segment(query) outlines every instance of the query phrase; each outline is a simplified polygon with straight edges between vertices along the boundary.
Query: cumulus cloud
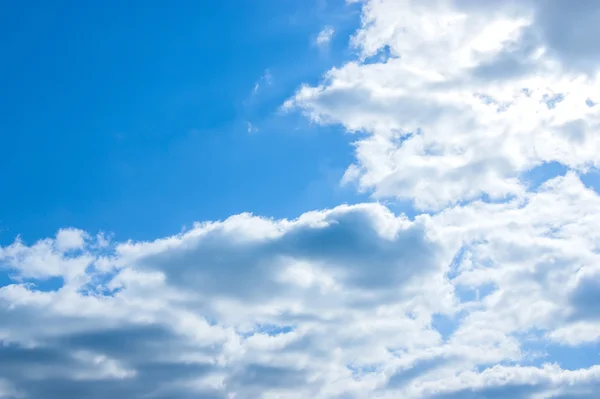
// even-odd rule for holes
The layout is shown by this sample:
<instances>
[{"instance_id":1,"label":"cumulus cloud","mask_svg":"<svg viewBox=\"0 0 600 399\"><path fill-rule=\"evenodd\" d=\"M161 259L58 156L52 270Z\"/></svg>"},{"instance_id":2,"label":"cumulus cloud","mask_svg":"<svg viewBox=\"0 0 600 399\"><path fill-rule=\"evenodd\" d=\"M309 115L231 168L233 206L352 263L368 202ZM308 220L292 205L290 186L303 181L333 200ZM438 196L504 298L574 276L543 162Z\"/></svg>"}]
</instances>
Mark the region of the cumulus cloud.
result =
<instances>
[{"instance_id":1,"label":"cumulus cloud","mask_svg":"<svg viewBox=\"0 0 600 399\"><path fill-rule=\"evenodd\" d=\"M367 136L356 140L356 162L348 168L344 181L356 182L360 190L370 190L376 198L393 197L412 200L418 208L437 210L460 201L476 199L484 195L500 199L522 194L527 188L520 178L524 172L548 162L558 162L576 170L584 170L598 166L599 137L596 133L600 119L600 108L587 106L587 100L596 104L600 86L596 70L589 65L594 56L585 56L582 46L593 52L596 46L588 43L597 28L592 18L564 19L565 15L593 15L599 9L595 2L574 5L561 2L499 2L492 4L468 1L373 1L365 2L361 27L351 40L358 53L358 59L327 72L322 83L316 86L304 86L284 105L288 108L299 108L317 123L340 123L350 131L366 132ZM563 30L553 23L554 19L560 19Z\"/></svg>"},{"instance_id":2,"label":"cumulus cloud","mask_svg":"<svg viewBox=\"0 0 600 399\"><path fill-rule=\"evenodd\" d=\"M441 336L429 325L433 312L449 312L453 306L453 288L443 277L443 268L451 259L441 245L428 236L424 220L409 221L379 205L360 205L304 214L299 219L274 221L242 214L222 222L199 224L187 233L150 242L115 242L109 252L98 253L93 243L71 258L57 249L58 237L27 246L19 241L5 249L2 260L11 258L14 247L34 258L47 256L48 247L53 247L58 264L84 259L89 266L78 286L66 284L53 290L40 291L29 285L17 283L0 288L0 312L5 328L1 329L3 365L0 374L27 396L37 397L47 391L44 397L124 395L130 397L161 393L165 397L191 397L195 395L251 397L267 394L302 392L303 396L326 397L348 391L348 385L360 388L347 365L386 364L394 357L389 350L410 350L438 344ZM66 277L73 272L65 266L51 273ZM29 270L19 264L12 264L17 276Z\"/></svg>"},{"instance_id":3,"label":"cumulus cloud","mask_svg":"<svg viewBox=\"0 0 600 399\"><path fill-rule=\"evenodd\" d=\"M517 365L528 357L518 336L535 330L539 340L574 345L597 340L600 327L593 300L597 281L597 256L591 243L598 241L599 196L583 186L574 173L551 180L524 199L499 204L476 202L431 216L425 214L410 220L374 203L307 213L294 220L272 220L241 213L221 222L200 223L185 233L148 242L114 242L100 249L90 238L77 254L58 249L58 237L29 245L18 241L2 250L2 262L13 259L14 247L27 254L22 263L10 263L16 282L0 289L2 379L6 381L4 390L35 398L72 396L252 398L257 397L398 397L417 398L494 397L499 394L527 398L533 395L592 395L600 380L598 369L564 370L557 364L537 368ZM65 284L41 291L18 278L28 272L27 260L46 257L51 247L57 263L66 265L42 276L63 275ZM439 317L458 320L452 332L443 332L434 322ZM477 301L467 293L490 284L494 287ZM73 260L89 265L71 280ZM589 326L587 333L574 333L583 323Z\"/></svg>"},{"instance_id":4,"label":"cumulus cloud","mask_svg":"<svg viewBox=\"0 0 600 399\"><path fill-rule=\"evenodd\" d=\"M597 44L591 38L597 29L593 17L600 8L595 2L504 1L500 2L364 0L362 23L351 40L358 58L328 72L319 86L302 86L285 107L299 109L318 123L335 123L360 134L355 144L356 160L343 178L379 198L407 198L425 212L410 218L376 202L308 212L291 221L239 214L222 221L202 222L182 233L145 242L121 241L71 228L59 230L56 236L29 243L19 240L0 248L0 268L10 276L10 283L0 288L0 399L11 398L269 398L546 399L594 399L600 387L598 357L579 366L530 348L559 346L565 353L600 344L600 228L600 195L581 181L580 172L599 166ZM526 173L547 168L549 163L561 164L566 172L535 182Z\"/></svg>"},{"instance_id":5,"label":"cumulus cloud","mask_svg":"<svg viewBox=\"0 0 600 399\"><path fill-rule=\"evenodd\" d=\"M600 215L597 211L600 198L594 191L585 187L573 172L546 182L537 192L528 193L524 198L497 204L479 202L446 210L435 216L437 234L447 240L460 240L461 250L453 269L453 283L465 298L469 292L486 292L478 300L471 302L472 307L453 336L451 340L473 343L475 339L488 333L501 343L517 336L525 336L534 332L535 340L575 346L595 342L600 338L600 327L598 315L593 304L597 297L599 256L598 251Z\"/></svg>"}]
</instances>

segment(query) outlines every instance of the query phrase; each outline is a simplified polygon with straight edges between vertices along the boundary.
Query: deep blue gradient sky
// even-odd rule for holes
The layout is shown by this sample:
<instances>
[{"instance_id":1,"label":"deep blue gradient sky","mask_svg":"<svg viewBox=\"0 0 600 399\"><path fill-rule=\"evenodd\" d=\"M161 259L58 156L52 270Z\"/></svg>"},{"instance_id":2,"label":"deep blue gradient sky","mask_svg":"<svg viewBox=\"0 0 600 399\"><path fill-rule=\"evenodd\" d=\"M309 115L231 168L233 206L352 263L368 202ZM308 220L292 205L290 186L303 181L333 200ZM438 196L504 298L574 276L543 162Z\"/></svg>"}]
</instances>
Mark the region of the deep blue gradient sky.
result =
<instances>
[{"instance_id":1,"label":"deep blue gradient sky","mask_svg":"<svg viewBox=\"0 0 600 399\"><path fill-rule=\"evenodd\" d=\"M316 82L326 68L349 57L348 35L358 24L359 8L346 6L341 2L260 0L209 2L200 1L144 2L144 6L123 6L122 1L90 2L63 1L47 3L9 2L3 6L0 23L4 61L0 65L0 133L0 165L3 193L0 197L0 242L7 244L18 234L28 241L51 235L62 226L74 226L90 231L109 230L121 238L145 239L178 231L194 220L215 220L246 211L277 217L293 217L308 209L330 207L341 202L355 201L351 190L337 189L339 179L351 159L350 137L311 125L303 118L278 112L280 105L303 82ZM340 33L326 52L315 46L314 39L326 21ZM258 131L248 132L248 122Z\"/></svg>"}]
</instances>

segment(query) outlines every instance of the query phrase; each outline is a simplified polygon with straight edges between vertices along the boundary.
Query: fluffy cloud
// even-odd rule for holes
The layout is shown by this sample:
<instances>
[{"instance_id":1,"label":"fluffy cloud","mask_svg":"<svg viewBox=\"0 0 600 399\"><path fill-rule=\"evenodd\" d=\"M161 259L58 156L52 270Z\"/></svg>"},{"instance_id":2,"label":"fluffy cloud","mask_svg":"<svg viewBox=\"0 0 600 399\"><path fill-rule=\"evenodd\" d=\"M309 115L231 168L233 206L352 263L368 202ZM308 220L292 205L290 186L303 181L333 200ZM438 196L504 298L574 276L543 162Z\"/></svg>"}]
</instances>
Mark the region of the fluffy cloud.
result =
<instances>
[{"instance_id":1,"label":"fluffy cloud","mask_svg":"<svg viewBox=\"0 0 600 399\"><path fill-rule=\"evenodd\" d=\"M536 193L528 193L524 198L498 204L479 202L446 210L435 216L437 234L447 240L461 240L461 249L452 269L452 281L461 297L469 299L469 309L451 339L452 343L472 343L485 336L486 346L492 343L503 344L515 338L529 337L530 341L551 342L559 345L574 346L597 342L600 337L600 320L595 305L598 294L600 256L598 252L600 214L596 211L600 205L600 197L593 191L585 187L573 172L546 182Z\"/></svg>"},{"instance_id":2,"label":"fluffy cloud","mask_svg":"<svg viewBox=\"0 0 600 399\"><path fill-rule=\"evenodd\" d=\"M421 209L440 209L447 205L485 195L499 199L523 194L527 187L520 179L524 172L548 162L558 162L579 171L598 165L599 137L596 133L600 119L600 108L591 105L599 102L600 82L595 69L586 62L594 58L582 50L595 52L596 44L587 46L598 27L592 18L572 19L565 19L564 15L593 15L599 11L595 1L574 5L561 2L498 2L494 4L468 1L394 1L374 0L364 3L362 26L351 40L359 53L359 59L328 71L321 85L303 87L285 104L286 108L299 108L318 123L342 123L348 130L364 132L365 136L356 141L356 163L348 168L344 181L356 181L360 190L371 190L376 197L395 197L412 200Z\"/></svg>"},{"instance_id":3,"label":"fluffy cloud","mask_svg":"<svg viewBox=\"0 0 600 399\"><path fill-rule=\"evenodd\" d=\"M10 267L17 282L50 258L52 266L35 277L64 277L64 285L40 292L32 282L9 285L0 289L0 315L8 328L1 328L3 365L0 374L25 396L38 397L43 392L56 392L54 397L106 395L141 397L146 394L183 397L198 395L252 397L302 392L302 396L329 397L370 382L355 381L350 367L365 367L370 364L386 365L394 357L389 350L411 350L440 344L440 334L430 327L433 313L451 311L454 306L453 287L443 276L452 255L428 235L425 220L410 221L378 205L362 205L308 213L298 219L274 221L246 215L237 215L223 222L201 224L180 235L143 243L115 243L101 251L91 238L74 254L60 244L62 235L27 246L19 241L2 249L1 259ZM380 375L370 385L386 377Z\"/></svg>"},{"instance_id":4,"label":"fluffy cloud","mask_svg":"<svg viewBox=\"0 0 600 399\"><path fill-rule=\"evenodd\" d=\"M0 249L0 265L12 282L0 288L0 399L31 398L303 398L550 399L592 399L600 388L599 358L590 352L587 361L578 366L534 348L560 347L569 356L579 349L600 344L600 228L600 196L581 182L580 173L598 165L599 82L597 72L599 49L594 39L596 2L504 1L500 2L371 0L363 2L363 22L351 41L359 53L356 60L329 71L320 86L302 86L285 107L300 109L317 123L338 123L357 135L355 164L349 167L344 178L379 198L406 198L427 212L410 218L375 202L306 213L293 220L275 220L241 213L219 222L203 222L178 235L142 242L112 242L105 237L74 229L60 229L56 236L28 244L19 239ZM544 182L530 181L529 170L546 170L548 162L562 164L567 171Z\"/></svg>"},{"instance_id":5,"label":"fluffy cloud","mask_svg":"<svg viewBox=\"0 0 600 399\"><path fill-rule=\"evenodd\" d=\"M219 222L199 224L182 234L149 242L117 242L101 248L89 237L76 254L70 249L59 250L59 236L28 245L18 241L2 250L2 262L10 266L17 283L0 288L0 316L4 322L0 332L4 397L106 396L129 397L316 397L320 398L405 397L409 398L502 397L590 397L600 381L598 369L565 370L557 364L538 367L518 365L529 356L518 337L534 332L536 340L572 345L598 340L599 325L594 301L598 277L596 249L600 196L583 186L575 174L552 180L523 199L498 204L478 202L410 220L376 204L337 207L332 210L306 213L296 220L271 220L244 214ZM64 285L40 291L33 282L17 282L38 259L48 258L48 247L59 265L44 275L64 278ZM454 321L452 331L445 331L435 322L441 318ZM468 292L491 286L488 293L476 298Z\"/></svg>"}]
</instances>

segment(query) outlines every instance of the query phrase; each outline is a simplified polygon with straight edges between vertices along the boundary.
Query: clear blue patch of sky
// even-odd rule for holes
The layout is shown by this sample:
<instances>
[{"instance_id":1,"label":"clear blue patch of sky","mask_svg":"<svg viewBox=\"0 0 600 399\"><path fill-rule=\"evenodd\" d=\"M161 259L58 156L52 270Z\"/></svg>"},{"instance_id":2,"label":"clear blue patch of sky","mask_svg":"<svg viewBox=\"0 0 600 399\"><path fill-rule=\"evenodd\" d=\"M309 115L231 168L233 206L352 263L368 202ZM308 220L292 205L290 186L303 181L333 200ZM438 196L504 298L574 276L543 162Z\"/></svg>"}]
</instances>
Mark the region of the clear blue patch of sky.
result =
<instances>
[{"instance_id":1,"label":"clear blue patch of sky","mask_svg":"<svg viewBox=\"0 0 600 399\"><path fill-rule=\"evenodd\" d=\"M555 177L565 175L569 168L557 162L547 162L549 163L544 163L529 170L522 174L521 177L522 181L526 183L530 190L535 190L541 186L544 182Z\"/></svg>"},{"instance_id":2,"label":"clear blue patch of sky","mask_svg":"<svg viewBox=\"0 0 600 399\"><path fill-rule=\"evenodd\" d=\"M64 282L63 278L59 276L48 277L50 278L40 279L27 279L22 282L30 285L30 289L34 291L43 291L41 292L55 291L59 289L63 286Z\"/></svg>"},{"instance_id":3,"label":"clear blue patch of sky","mask_svg":"<svg viewBox=\"0 0 600 399\"><path fill-rule=\"evenodd\" d=\"M16 278L17 274L10 271L0 270L0 288L3 287L15 284L24 284L28 286L31 291L40 291L44 292L55 291L59 289L63 286L64 282L63 278L58 276L41 279L26 278Z\"/></svg>"},{"instance_id":4,"label":"clear blue patch of sky","mask_svg":"<svg viewBox=\"0 0 600 399\"><path fill-rule=\"evenodd\" d=\"M595 365L600 364L600 342L587 343L583 343L579 345L565 345L549 341L541 335L529 337L528 339L520 339L522 351L527 354L523 363L539 366L545 363L558 363L563 369L574 370L582 368L588 368Z\"/></svg>"},{"instance_id":5,"label":"clear blue patch of sky","mask_svg":"<svg viewBox=\"0 0 600 399\"><path fill-rule=\"evenodd\" d=\"M594 168L585 173L580 174L580 178L583 184L587 187L595 191L600 194L600 169Z\"/></svg>"},{"instance_id":6,"label":"clear blue patch of sky","mask_svg":"<svg viewBox=\"0 0 600 399\"><path fill-rule=\"evenodd\" d=\"M13 279L11 279L10 275L4 270L0 270L0 288L10 285L14 283Z\"/></svg>"},{"instance_id":7,"label":"clear blue patch of sky","mask_svg":"<svg viewBox=\"0 0 600 399\"><path fill-rule=\"evenodd\" d=\"M275 217L294 217L308 210L364 200L350 188L339 188L339 180L352 159L351 137L337 127L316 127L298 115L278 113L278 107L304 82L315 84L330 67L354 57L347 40L359 22L359 5L348 5L342 0L311 0L195 2L191 1L128 3L109 1L10 2L4 5L0 18L0 34L3 39L3 61L0 65L0 162L4 188L0 199L0 244L8 244L20 233L26 243L53 235L59 227L74 226L92 232L113 231L116 239L150 239L177 232L194 221L222 219L232 214L248 211ZM336 31L328 48L316 47L314 40L324 25L331 25ZM249 122L257 131L247 132ZM261 79L268 70L271 79Z\"/></svg>"},{"instance_id":8,"label":"clear blue patch of sky","mask_svg":"<svg viewBox=\"0 0 600 399\"><path fill-rule=\"evenodd\" d=\"M262 334L266 334L270 336L275 336L292 332L295 329L291 326L281 325L264 324L257 326L255 331Z\"/></svg>"},{"instance_id":9,"label":"clear blue patch of sky","mask_svg":"<svg viewBox=\"0 0 600 399\"><path fill-rule=\"evenodd\" d=\"M491 283L487 283L475 288L473 287L457 286L455 292L460 301L464 303L469 302L479 301L492 293L496 290L496 286Z\"/></svg>"},{"instance_id":10,"label":"clear blue patch of sky","mask_svg":"<svg viewBox=\"0 0 600 399\"><path fill-rule=\"evenodd\" d=\"M254 330L250 331L238 332L243 338L248 338L256 334L264 334L270 336L276 336L289 333L294 331L294 327L287 325L264 324L260 324L255 326Z\"/></svg>"},{"instance_id":11,"label":"clear blue patch of sky","mask_svg":"<svg viewBox=\"0 0 600 399\"><path fill-rule=\"evenodd\" d=\"M568 172L569 168L566 166L557 162L548 162L540 165L522 174L521 178L528 186L530 190L537 190L542 184L548 180L558 176L563 176ZM596 168L592 168L584 173L579 173L579 177L585 186L600 193L600 171Z\"/></svg>"},{"instance_id":12,"label":"clear blue patch of sky","mask_svg":"<svg viewBox=\"0 0 600 399\"><path fill-rule=\"evenodd\" d=\"M461 315L453 315L435 314L432 316L431 327L438 332L441 336L444 342L447 341L458 328L459 327Z\"/></svg>"}]
</instances>

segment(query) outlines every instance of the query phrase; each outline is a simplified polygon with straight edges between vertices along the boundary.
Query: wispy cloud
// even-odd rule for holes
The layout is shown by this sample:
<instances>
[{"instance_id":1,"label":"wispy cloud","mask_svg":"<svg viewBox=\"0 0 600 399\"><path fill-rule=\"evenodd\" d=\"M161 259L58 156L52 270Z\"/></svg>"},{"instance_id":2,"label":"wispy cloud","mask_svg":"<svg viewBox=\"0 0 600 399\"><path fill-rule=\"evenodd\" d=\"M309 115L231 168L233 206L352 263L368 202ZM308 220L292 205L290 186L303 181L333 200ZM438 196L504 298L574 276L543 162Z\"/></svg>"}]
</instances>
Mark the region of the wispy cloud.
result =
<instances>
[{"instance_id":1,"label":"wispy cloud","mask_svg":"<svg viewBox=\"0 0 600 399\"><path fill-rule=\"evenodd\" d=\"M251 123L252 122L247 122L247 132L250 133L254 133L258 131L258 128Z\"/></svg>"},{"instance_id":2,"label":"wispy cloud","mask_svg":"<svg viewBox=\"0 0 600 399\"><path fill-rule=\"evenodd\" d=\"M330 26L325 26L319 33L316 38L315 41L318 46L326 46L331 40L335 32L334 28Z\"/></svg>"},{"instance_id":3,"label":"wispy cloud","mask_svg":"<svg viewBox=\"0 0 600 399\"><path fill-rule=\"evenodd\" d=\"M255 83L253 89L253 94L255 94L264 86L268 86L272 84L272 80L273 78L269 69L266 69L264 73Z\"/></svg>"}]
</instances>

